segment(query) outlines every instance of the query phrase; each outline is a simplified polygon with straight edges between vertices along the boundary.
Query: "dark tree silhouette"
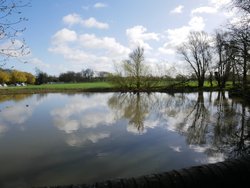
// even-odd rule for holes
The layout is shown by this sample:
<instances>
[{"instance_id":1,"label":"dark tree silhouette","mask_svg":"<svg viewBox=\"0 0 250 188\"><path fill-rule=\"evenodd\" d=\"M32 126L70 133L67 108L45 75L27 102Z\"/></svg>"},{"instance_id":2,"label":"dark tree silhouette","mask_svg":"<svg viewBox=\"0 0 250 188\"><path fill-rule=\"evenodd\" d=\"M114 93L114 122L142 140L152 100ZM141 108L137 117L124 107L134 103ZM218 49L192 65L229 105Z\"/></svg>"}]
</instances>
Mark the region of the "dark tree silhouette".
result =
<instances>
[{"instance_id":1,"label":"dark tree silhouette","mask_svg":"<svg viewBox=\"0 0 250 188\"><path fill-rule=\"evenodd\" d=\"M224 88L226 83L228 80L230 74L230 70L231 70L233 66L233 62L235 61L235 54L236 50L233 47L233 43L228 32L225 32L217 30L215 36L215 51L217 55L216 63L215 68L216 68L215 75L215 79L217 80L219 88Z\"/></svg>"},{"instance_id":2,"label":"dark tree silhouette","mask_svg":"<svg viewBox=\"0 0 250 188\"><path fill-rule=\"evenodd\" d=\"M205 80L205 75L208 69L211 62L211 48L209 44L209 39L207 33L203 32L190 32L189 36L188 37L188 41L182 44L183 45L176 50L191 67L194 72L196 77L198 81L198 86L202 88Z\"/></svg>"},{"instance_id":3,"label":"dark tree silhouette","mask_svg":"<svg viewBox=\"0 0 250 188\"><path fill-rule=\"evenodd\" d=\"M246 88L247 86L247 73L249 69L250 63L250 28L249 23L247 24L245 24L245 20L241 20L240 22L235 25L232 25L230 29L231 31L231 36L233 44L232 48L233 48L235 52L235 56L238 62L236 63L241 67L242 71L242 76L243 88Z\"/></svg>"}]
</instances>

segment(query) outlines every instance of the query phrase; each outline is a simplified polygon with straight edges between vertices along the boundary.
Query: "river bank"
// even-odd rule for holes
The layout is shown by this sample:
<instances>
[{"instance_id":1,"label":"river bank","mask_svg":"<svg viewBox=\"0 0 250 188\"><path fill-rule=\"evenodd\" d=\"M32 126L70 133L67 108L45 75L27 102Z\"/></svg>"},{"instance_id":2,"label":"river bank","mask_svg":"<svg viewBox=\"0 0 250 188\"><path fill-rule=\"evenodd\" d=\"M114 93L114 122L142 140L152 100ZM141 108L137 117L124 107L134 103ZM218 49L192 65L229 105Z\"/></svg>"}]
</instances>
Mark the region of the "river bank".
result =
<instances>
[{"instance_id":1,"label":"river bank","mask_svg":"<svg viewBox=\"0 0 250 188\"><path fill-rule=\"evenodd\" d=\"M4 87L0 88L0 95L13 94L29 94L42 93L46 93L71 92L69 93L76 92L149 92L147 93L154 92L164 92L168 93L181 92L188 92L209 91L220 91L221 89L215 86L212 87L206 84L203 88L199 88L195 85L193 83L184 85L171 85L163 84L158 86L147 88L139 88L141 89L133 88L123 88L117 87L108 82L88 82L86 83L69 83L53 84L33 85L13 87ZM224 91L229 90L233 88L229 86L224 89Z\"/></svg>"}]
</instances>

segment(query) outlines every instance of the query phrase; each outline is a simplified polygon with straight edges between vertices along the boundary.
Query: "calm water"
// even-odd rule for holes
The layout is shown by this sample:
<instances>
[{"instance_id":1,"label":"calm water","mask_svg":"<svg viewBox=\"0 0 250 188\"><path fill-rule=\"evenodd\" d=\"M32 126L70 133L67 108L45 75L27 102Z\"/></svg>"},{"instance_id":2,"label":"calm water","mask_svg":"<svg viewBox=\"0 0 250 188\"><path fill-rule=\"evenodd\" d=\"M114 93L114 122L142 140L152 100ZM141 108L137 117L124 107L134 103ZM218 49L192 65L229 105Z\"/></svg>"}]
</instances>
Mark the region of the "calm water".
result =
<instances>
[{"instance_id":1,"label":"calm water","mask_svg":"<svg viewBox=\"0 0 250 188\"><path fill-rule=\"evenodd\" d=\"M102 94L48 94L0 96L0 187L26 187L47 185L91 183L97 181L113 178L137 176L154 173L196 165L222 161L228 158L234 158L250 152L250 109L245 103L229 98L227 93L215 93L176 94L172 95L159 93L147 94L110 93Z\"/></svg>"}]
</instances>

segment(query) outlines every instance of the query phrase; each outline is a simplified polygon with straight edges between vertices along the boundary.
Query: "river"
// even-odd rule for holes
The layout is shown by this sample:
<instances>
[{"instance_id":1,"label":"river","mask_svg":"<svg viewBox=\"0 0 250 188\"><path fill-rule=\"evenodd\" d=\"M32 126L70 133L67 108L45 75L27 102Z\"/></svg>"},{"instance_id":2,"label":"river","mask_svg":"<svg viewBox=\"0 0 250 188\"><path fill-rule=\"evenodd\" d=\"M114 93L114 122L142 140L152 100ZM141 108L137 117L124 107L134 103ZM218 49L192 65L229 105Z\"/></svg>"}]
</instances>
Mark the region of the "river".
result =
<instances>
[{"instance_id":1,"label":"river","mask_svg":"<svg viewBox=\"0 0 250 188\"><path fill-rule=\"evenodd\" d=\"M250 153L250 109L243 100L229 98L228 92L202 92L198 93L177 93L173 94L159 93L96 93L58 94L8 95L0 95L0 188L44 186L49 185L61 185L91 183L108 179L138 176L172 170L195 165L213 163L225 160L229 158L236 158Z\"/></svg>"}]
</instances>

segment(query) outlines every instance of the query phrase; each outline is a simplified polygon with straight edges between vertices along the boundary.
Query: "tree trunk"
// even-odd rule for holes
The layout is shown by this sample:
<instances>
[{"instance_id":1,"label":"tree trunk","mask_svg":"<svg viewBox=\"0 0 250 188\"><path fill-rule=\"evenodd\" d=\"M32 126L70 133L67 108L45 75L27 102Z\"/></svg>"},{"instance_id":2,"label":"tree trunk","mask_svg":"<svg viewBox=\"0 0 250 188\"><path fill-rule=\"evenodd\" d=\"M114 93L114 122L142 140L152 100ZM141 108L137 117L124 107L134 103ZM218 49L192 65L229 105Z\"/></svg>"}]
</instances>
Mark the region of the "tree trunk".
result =
<instances>
[{"instance_id":1,"label":"tree trunk","mask_svg":"<svg viewBox=\"0 0 250 188\"><path fill-rule=\"evenodd\" d=\"M201 88L203 87L204 83L204 79L200 78L199 80L198 78L198 87Z\"/></svg>"},{"instance_id":2,"label":"tree trunk","mask_svg":"<svg viewBox=\"0 0 250 188\"><path fill-rule=\"evenodd\" d=\"M235 76L235 67L234 66L236 65L233 65L233 71L232 75L233 87L237 86L236 85Z\"/></svg>"},{"instance_id":3,"label":"tree trunk","mask_svg":"<svg viewBox=\"0 0 250 188\"><path fill-rule=\"evenodd\" d=\"M136 88L139 89L140 89L140 76L137 77Z\"/></svg>"},{"instance_id":4,"label":"tree trunk","mask_svg":"<svg viewBox=\"0 0 250 188\"><path fill-rule=\"evenodd\" d=\"M243 89L246 89L247 87L247 58L245 54L244 58L243 67Z\"/></svg>"}]
</instances>

